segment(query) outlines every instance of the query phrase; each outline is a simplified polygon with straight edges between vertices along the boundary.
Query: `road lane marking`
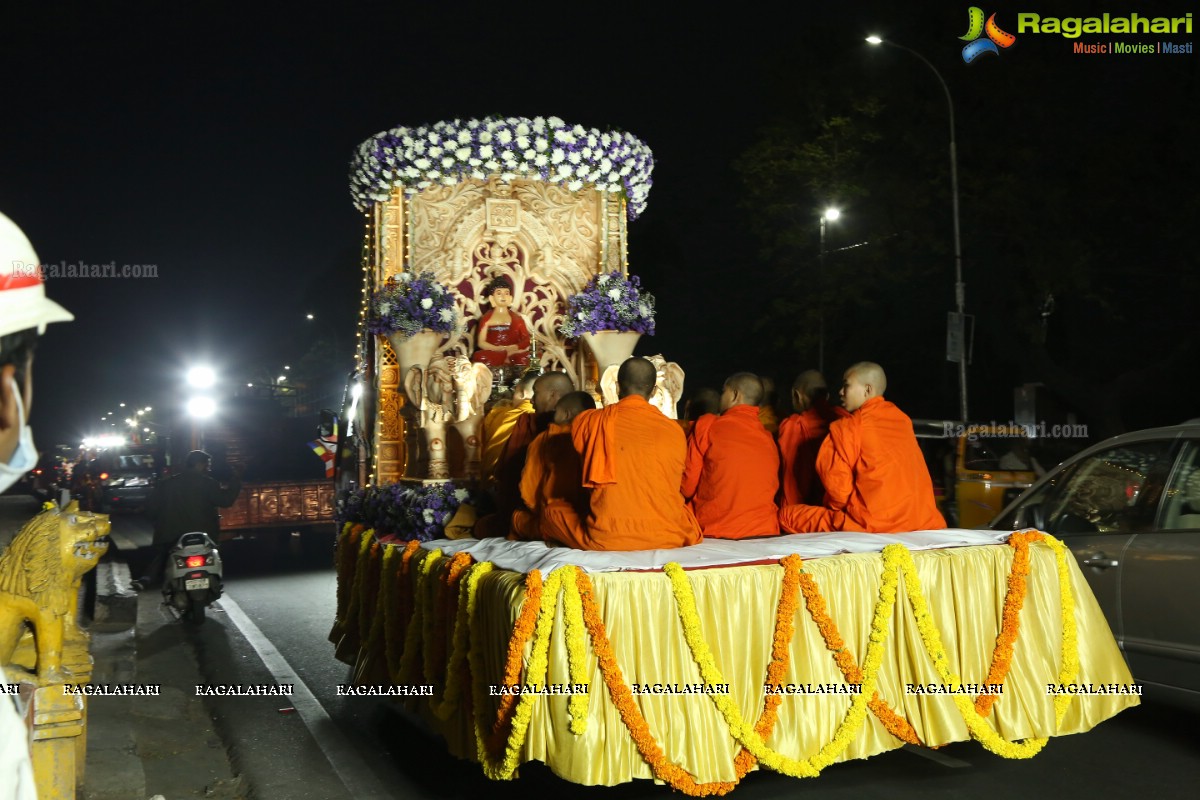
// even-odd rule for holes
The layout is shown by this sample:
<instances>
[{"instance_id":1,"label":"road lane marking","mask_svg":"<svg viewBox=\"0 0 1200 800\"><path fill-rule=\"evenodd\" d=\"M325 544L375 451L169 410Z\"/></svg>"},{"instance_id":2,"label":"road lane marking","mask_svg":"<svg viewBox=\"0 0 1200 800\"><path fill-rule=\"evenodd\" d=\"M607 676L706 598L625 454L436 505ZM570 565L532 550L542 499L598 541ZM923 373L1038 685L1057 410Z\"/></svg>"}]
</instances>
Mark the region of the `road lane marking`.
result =
<instances>
[{"instance_id":1,"label":"road lane marking","mask_svg":"<svg viewBox=\"0 0 1200 800\"><path fill-rule=\"evenodd\" d=\"M382 785L352 745L348 742L315 696L273 644L249 618L229 594L224 594L219 602L229 618L258 655L278 684L288 683L294 685L294 693L289 699L350 795L357 800L390 800L395 796Z\"/></svg>"}]
</instances>

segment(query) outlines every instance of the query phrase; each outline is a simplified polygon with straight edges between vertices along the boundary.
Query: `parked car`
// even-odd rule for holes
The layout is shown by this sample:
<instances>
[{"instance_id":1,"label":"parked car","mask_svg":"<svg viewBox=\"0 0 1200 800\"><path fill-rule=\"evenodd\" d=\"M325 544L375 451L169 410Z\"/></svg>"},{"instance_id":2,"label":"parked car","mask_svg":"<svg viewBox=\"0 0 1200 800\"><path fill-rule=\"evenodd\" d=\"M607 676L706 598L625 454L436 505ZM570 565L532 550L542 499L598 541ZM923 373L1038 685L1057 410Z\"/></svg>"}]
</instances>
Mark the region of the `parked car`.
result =
<instances>
[{"instance_id":1,"label":"parked car","mask_svg":"<svg viewBox=\"0 0 1200 800\"><path fill-rule=\"evenodd\" d=\"M1130 433L1102 442L1063 462L1000 513L989 527L999 530L1035 528L1060 537L1074 553L1116 637L1135 679L1146 687L1146 693L1200 709L1200 537L1200 419L1185 424Z\"/></svg>"},{"instance_id":2,"label":"parked car","mask_svg":"<svg viewBox=\"0 0 1200 800\"><path fill-rule=\"evenodd\" d=\"M142 509L149 500L157 480L157 468L153 453L126 452L113 455L104 459L105 463L98 475L100 482L98 492L99 505L104 512Z\"/></svg>"}]
</instances>

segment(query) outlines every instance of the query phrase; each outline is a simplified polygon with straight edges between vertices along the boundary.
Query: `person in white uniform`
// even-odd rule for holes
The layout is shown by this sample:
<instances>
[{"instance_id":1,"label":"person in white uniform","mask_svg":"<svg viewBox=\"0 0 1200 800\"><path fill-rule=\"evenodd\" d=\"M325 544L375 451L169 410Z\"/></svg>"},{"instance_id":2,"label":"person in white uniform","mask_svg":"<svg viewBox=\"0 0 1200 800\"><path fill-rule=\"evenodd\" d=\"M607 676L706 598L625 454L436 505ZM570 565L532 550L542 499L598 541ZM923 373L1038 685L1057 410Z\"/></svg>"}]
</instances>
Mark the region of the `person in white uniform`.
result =
<instances>
[{"instance_id":1,"label":"person in white uniform","mask_svg":"<svg viewBox=\"0 0 1200 800\"><path fill-rule=\"evenodd\" d=\"M38 259L26 236L8 217L0 212L0 493L37 465L38 458L28 421L31 400L33 351L37 340L48 323L70 321L74 316L46 297ZM8 692L9 680L0 668L0 760L0 800L36 800L37 794L30 757L30 735L16 707L16 697Z\"/></svg>"}]
</instances>

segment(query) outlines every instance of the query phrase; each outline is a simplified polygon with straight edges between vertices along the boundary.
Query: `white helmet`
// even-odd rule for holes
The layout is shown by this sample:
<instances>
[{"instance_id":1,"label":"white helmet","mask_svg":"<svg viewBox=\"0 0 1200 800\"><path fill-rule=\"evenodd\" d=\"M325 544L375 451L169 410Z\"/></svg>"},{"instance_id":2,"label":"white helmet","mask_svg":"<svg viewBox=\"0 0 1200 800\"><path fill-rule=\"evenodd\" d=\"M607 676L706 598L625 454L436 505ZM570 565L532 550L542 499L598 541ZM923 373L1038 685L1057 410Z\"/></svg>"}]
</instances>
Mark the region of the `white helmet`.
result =
<instances>
[{"instance_id":1,"label":"white helmet","mask_svg":"<svg viewBox=\"0 0 1200 800\"><path fill-rule=\"evenodd\" d=\"M75 318L63 307L46 297L38 258L29 241L19 227L4 214L0 212L0 336L36 327L40 335L48 323L70 321Z\"/></svg>"}]
</instances>

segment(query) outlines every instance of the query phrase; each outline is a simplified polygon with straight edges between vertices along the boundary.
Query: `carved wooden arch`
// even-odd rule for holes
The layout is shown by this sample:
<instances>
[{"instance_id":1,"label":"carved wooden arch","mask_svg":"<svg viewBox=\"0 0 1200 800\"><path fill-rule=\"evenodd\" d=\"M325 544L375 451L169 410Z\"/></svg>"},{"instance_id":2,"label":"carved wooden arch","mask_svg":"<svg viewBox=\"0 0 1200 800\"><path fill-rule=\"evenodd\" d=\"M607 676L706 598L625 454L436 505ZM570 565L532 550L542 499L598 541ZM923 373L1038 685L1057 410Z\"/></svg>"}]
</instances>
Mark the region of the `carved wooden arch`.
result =
<instances>
[{"instance_id":1,"label":"carved wooden arch","mask_svg":"<svg viewBox=\"0 0 1200 800\"><path fill-rule=\"evenodd\" d=\"M430 271L455 291L466 326L454 336L443 351L466 355L474 350L473 337L477 322L486 309L480 295L488 282L499 273L508 276L514 284L514 310L523 316L536 342L542 368L565 371L579 387L583 361L557 331L569 296L580 290L599 269L601 254L601 202L597 192L572 193L563 188L530 179L511 186L495 183L472 182L425 191L409 198L412 230L411 267L416 272Z\"/></svg>"}]
</instances>

